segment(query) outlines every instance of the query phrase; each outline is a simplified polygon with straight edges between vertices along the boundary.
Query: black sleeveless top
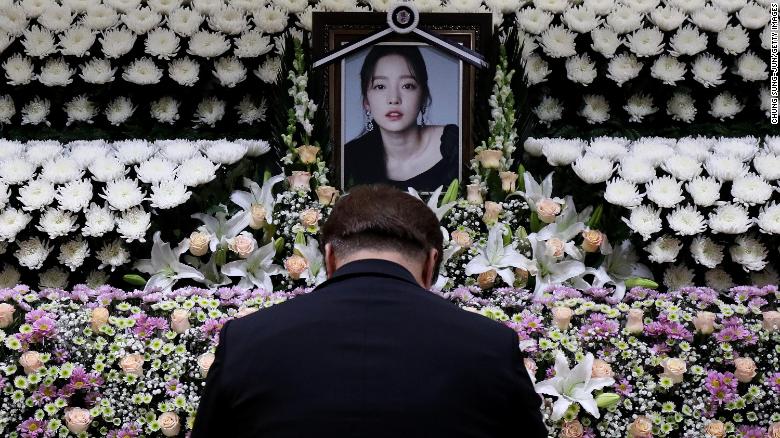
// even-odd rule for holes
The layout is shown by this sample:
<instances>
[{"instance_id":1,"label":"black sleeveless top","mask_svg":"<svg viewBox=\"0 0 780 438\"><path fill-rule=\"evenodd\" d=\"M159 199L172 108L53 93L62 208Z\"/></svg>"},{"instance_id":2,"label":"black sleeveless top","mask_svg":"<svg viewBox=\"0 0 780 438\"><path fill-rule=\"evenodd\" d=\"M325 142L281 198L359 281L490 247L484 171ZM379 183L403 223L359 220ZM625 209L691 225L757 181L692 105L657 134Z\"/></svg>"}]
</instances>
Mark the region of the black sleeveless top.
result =
<instances>
[{"instance_id":1,"label":"black sleeveless top","mask_svg":"<svg viewBox=\"0 0 780 438\"><path fill-rule=\"evenodd\" d=\"M346 188L360 184L382 183L398 187L403 190L412 187L420 191L432 191L441 186L447 187L452 181L458 177L459 157L459 134L457 125L449 124L444 127L441 138L440 152L443 158L429 169L407 180L401 181L389 179L387 175L385 153L379 129L375 129L347 143L344 148L344 180Z\"/></svg>"}]
</instances>

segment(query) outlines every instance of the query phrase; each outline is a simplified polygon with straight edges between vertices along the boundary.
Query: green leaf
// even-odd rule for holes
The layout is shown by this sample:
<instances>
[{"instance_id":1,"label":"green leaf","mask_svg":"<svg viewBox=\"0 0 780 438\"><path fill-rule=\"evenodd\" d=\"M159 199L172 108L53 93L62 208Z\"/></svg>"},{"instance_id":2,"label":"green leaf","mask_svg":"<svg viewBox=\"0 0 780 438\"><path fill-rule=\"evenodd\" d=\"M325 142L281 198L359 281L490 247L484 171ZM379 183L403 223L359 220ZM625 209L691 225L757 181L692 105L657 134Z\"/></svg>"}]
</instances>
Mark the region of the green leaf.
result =
<instances>
[{"instance_id":1,"label":"green leaf","mask_svg":"<svg viewBox=\"0 0 780 438\"><path fill-rule=\"evenodd\" d=\"M542 227L542 223L540 220L536 211L531 212L530 223L530 228L532 232L538 232Z\"/></svg>"},{"instance_id":2,"label":"green leaf","mask_svg":"<svg viewBox=\"0 0 780 438\"><path fill-rule=\"evenodd\" d=\"M449 186L444 196L441 201L442 205L452 202L456 201L458 197L460 183L459 183L458 179L454 179Z\"/></svg>"},{"instance_id":3,"label":"green leaf","mask_svg":"<svg viewBox=\"0 0 780 438\"><path fill-rule=\"evenodd\" d=\"M306 239L303 233L303 232L300 231L296 233L295 240L295 244L304 245L306 245Z\"/></svg>"},{"instance_id":4,"label":"green leaf","mask_svg":"<svg viewBox=\"0 0 780 438\"><path fill-rule=\"evenodd\" d=\"M276 253L280 253L284 247L284 238L282 237L280 237L276 239L274 243L274 246Z\"/></svg>"},{"instance_id":5,"label":"green leaf","mask_svg":"<svg viewBox=\"0 0 780 438\"><path fill-rule=\"evenodd\" d=\"M145 286L147 282L147 280L137 274L127 274L122 276L122 278L125 282L134 286Z\"/></svg>"},{"instance_id":6,"label":"green leaf","mask_svg":"<svg viewBox=\"0 0 780 438\"><path fill-rule=\"evenodd\" d=\"M515 236L519 239L523 240L527 239L527 233L526 229L522 226L519 226L515 233Z\"/></svg>"},{"instance_id":7,"label":"green leaf","mask_svg":"<svg viewBox=\"0 0 780 438\"><path fill-rule=\"evenodd\" d=\"M603 204L599 204L591 215L587 225L591 229L598 229L600 225L600 221L603 213Z\"/></svg>"},{"instance_id":8,"label":"green leaf","mask_svg":"<svg viewBox=\"0 0 780 438\"><path fill-rule=\"evenodd\" d=\"M227 260L227 247L223 245L222 245L217 248L217 250L215 256L215 262L217 266L221 266L225 264Z\"/></svg>"},{"instance_id":9,"label":"green leaf","mask_svg":"<svg viewBox=\"0 0 780 438\"><path fill-rule=\"evenodd\" d=\"M517 171L518 179L516 187L517 185L517 190L520 191L525 191L524 181L524 177L525 169L523 165L519 163Z\"/></svg>"}]
</instances>

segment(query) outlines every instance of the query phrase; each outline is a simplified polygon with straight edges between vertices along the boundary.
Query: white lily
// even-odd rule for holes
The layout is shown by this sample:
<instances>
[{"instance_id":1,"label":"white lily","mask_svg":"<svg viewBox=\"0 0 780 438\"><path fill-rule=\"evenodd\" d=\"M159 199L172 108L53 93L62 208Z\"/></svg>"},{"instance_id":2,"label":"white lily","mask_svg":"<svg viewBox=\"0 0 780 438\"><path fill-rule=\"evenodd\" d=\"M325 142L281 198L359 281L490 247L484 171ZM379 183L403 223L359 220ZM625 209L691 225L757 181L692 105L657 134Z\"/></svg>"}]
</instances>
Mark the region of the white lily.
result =
<instances>
[{"instance_id":1,"label":"white lily","mask_svg":"<svg viewBox=\"0 0 780 438\"><path fill-rule=\"evenodd\" d=\"M585 256L572 239L581 233L586 227L584 222L590 215L592 211L592 207L588 207L578 214L575 207L571 196L567 196L565 202L565 206L562 212L556 217L555 221L541 229L537 234L537 238L542 241L546 241L556 237L565 243L564 248L565 253L577 260L582 260Z\"/></svg>"},{"instance_id":2,"label":"white lily","mask_svg":"<svg viewBox=\"0 0 780 438\"><path fill-rule=\"evenodd\" d=\"M204 232L207 232L210 236L209 248L212 252L216 251L218 246L226 245L228 240L233 238L246 228L248 219L243 213L239 213L227 220L227 212L221 211L214 216L202 213L195 213L190 216L201 221L205 224L200 228L205 228Z\"/></svg>"},{"instance_id":3,"label":"white lily","mask_svg":"<svg viewBox=\"0 0 780 438\"><path fill-rule=\"evenodd\" d=\"M535 283L534 296L537 297L541 295L549 285L560 284L570 279L575 278L586 272L586 267L580 260L559 260L548 253L544 241L538 239L537 233L532 233L528 237L533 253L533 260L523 266L530 274L535 276Z\"/></svg>"},{"instance_id":4,"label":"white lily","mask_svg":"<svg viewBox=\"0 0 780 438\"><path fill-rule=\"evenodd\" d=\"M615 291L612 298L622 300L625 294L626 288L625 280L632 277L653 278L652 272L647 267L642 264L638 263L639 259L634 250L630 242L627 240L614 247L612 253L607 256L598 268L588 268L585 274L592 274L595 276L591 287L603 287L604 285L611 284L615 286Z\"/></svg>"},{"instance_id":5,"label":"white lily","mask_svg":"<svg viewBox=\"0 0 780 438\"><path fill-rule=\"evenodd\" d=\"M450 241L449 233L442 227L442 231L444 236L443 246L444 248L440 263L441 268L437 278L431 289L435 291L440 291L445 288L449 280L449 278L441 274L443 268L452 256L461 251L464 248Z\"/></svg>"},{"instance_id":6,"label":"white lily","mask_svg":"<svg viewBox=\"0 0 780 438\"><path fill-rule=\"evenodd\" d=\"M270 276L282 274L283 270L280 266L273 264L273 259L275 255L274 241L254 250L247 258L228 263L222 266L222 273L231 277L241 277L238 287L246 288L261 287L268 292L273 291L273 285Z\"/></svg>"},{"instance_id":7,"label":"white lily","mask_svg":"<svg viewBox=\"0 0 780 438\"><path fill-rule=\"evenodd\" d=\"M452 202L444 204L439 207L439 198L443 189L443 186L439 186L431 195L428 200L427 205L435 214L438 220L441 221L443 218L456 203L457 202ZM413 196L421 200L422 199L417 191L413 188L409 187L408 192Z\"/></svg>"},{"instance_id":8,"label":"white lily","mask_svg":"<svg viewBox=\"0 0 780 438\"><path fill-rule=\"evenodd\" d=\"M212 251L208 261L204 263L200 258L192 256L185 256L185 260L201 272L204 276L204 279L200 282L210 288L217 288L232 283L232 280L222 273L216 263L218 253Z\"/></svg>"},{"instance_id":9,"label":"white lily","mask_svg":"<svg viewBox=\"0 0 780 438\"><path fill-rule=\"evenodd\" d=\"M180 279L191 279L201 282L204 278L203 274L195 268L179 261L180 256L189 249L189 239L184 239L175 249L171 249L170 244L161 240L159 231L153 235L153 246L151 252L151 258L139 260L134 267L140 271L151 275L144 288L145 292L158 288L164 292L169 292L174 284Z\"/></svg>"},{"instance_id":10,"label":"white lily","mask_svg":"<svg viewBox=\"0 0 780 438\"><path fill-rule=\"evenodd\" d=\"M244 178L244 185L251 191L235 191L231 194L230 199L244 210L242 213L245 219L244 228L249 225L251 214L251 205L262 205L266 213L266 222L270 224L273 223L272 215L274 207L275 201L272 191L274 186L278 183L284 180L285 176L283 173L272 177L265 181L262 186L251 180Z\"/></svg>"},{"instance_id":11,"label":"white lily","mask_svg":"<svg viewBox=\"0 0 780 438\"><path fill-rule=\"evenodd\" d=\"M591 392L614 384L614 379L610 377L596 378L591 377L594 358L593 353L587 353L583 361L577 364L573 369L569 369L569 363L566 357L561 351L556 351L555 376L534 385L537 393L558 397L553 406L552 420L556 421L562 418L570 405L576 403L581 405L585 410L596 418L600 417L597 403Z\"/></svg>"},{"instance_id":12,"label":"white lily","mask_svg":"<svg viewBox=\"0 0 780 438\"><path fill-rule=\"evenodd\" d=\"M531 211L536 211L536 204L543 199L550 199L555 202L563 204L563 200L557 197L553 198L552 193L553 188L552 181L553 172L548 174L540 184L531 176L529 172L523 172L524 186L525 191L517 191L511 194L513 195L517 194L523 197L529 205Z\"/></svg>"},{"instance_id":13,"label":"white lily","mask_svg":"<svg viewBox=\"0 0 780 438\"><path fill-rule=\"evenodd\" d=\"M299 277L306 280L308 286L315 286L327 280L327 273L324 267L324 258L319 249L319 245L316 239L308 238L306 245L298 243L294 243L294 251L307 260L307 269Z\"/></svg>"},{"instance_id":14,"label":"white lily","mask_svg":"<svg viewBox=\"0 0 780 438\"><path fill-rule=\"evenodd\" d=\"M513 268L524 267L528 266L531 262L516 250L516 243L512 242L506 247L503 242L503 236L505 228L505 224L497 223L489 231L488 238L486 244L478 246L478 254L466 265L465 270L466 275L480 274L492 270L496 270L497 274L509 285L513 285L515 277Z\"/></svg>"}]
</instances>

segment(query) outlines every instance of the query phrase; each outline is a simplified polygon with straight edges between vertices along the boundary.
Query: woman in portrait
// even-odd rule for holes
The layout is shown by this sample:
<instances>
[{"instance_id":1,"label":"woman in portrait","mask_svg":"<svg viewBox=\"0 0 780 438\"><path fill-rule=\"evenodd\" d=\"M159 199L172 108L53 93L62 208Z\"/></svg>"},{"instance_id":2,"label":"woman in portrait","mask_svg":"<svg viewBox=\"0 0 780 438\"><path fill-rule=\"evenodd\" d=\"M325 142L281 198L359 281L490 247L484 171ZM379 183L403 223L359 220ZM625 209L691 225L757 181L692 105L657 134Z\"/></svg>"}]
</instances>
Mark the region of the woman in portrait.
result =
<instances>
[{"instance_id":1,"label":"woman in portrait","mask_svg":"<svg viewBox=\"0 0 780 438\"><path fill-rule=\"evenodd\" d=\"M459 134L457 125L427 125L425 121L426 113L432 102L425 63L419 49L415 46L387 45L375 45L368 53L360 70L360 82L363 107L366 117L364 134L346 143L344 151L345 183L347 187L357 184L384 183L402 188L413 187L419 190L430 191L441 185L446 186L458 176L459 150Z\"/></svg>"}]
</instances>

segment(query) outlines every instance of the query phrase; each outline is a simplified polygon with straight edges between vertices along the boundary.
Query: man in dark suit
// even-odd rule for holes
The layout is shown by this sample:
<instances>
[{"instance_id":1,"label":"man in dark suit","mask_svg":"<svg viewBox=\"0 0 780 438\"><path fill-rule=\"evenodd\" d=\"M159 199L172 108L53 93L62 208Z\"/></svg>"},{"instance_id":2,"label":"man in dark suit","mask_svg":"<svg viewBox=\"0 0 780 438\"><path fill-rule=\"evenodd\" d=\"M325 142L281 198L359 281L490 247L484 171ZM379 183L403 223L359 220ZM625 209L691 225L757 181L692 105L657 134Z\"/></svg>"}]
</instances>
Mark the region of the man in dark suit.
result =
<instances>
[{"instance_id":1,"label":"man in dark suit","mask_svg":"<svg viewBox=\"0 0 780 438\"><path fill-rule=\"evenodd\" d=\"M523 363L516 332L497 322L461 309L427 290L435 279L442 250L442 237L437 219L424 203L405 193L382 185L357 187L338 202L322 230L328 279L311 293L225 323L195 421L192 438L219 437L310 438L334 437L400 438L509 437L540 438L548 436L540 413L541 398L536 394Z\"/></svg>"}]
</instances>

